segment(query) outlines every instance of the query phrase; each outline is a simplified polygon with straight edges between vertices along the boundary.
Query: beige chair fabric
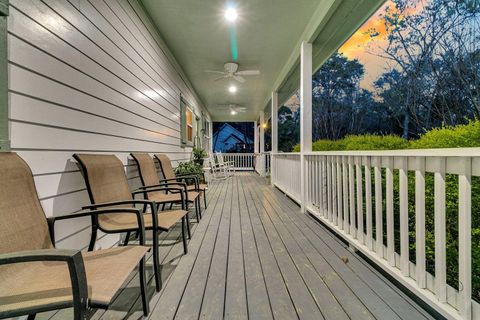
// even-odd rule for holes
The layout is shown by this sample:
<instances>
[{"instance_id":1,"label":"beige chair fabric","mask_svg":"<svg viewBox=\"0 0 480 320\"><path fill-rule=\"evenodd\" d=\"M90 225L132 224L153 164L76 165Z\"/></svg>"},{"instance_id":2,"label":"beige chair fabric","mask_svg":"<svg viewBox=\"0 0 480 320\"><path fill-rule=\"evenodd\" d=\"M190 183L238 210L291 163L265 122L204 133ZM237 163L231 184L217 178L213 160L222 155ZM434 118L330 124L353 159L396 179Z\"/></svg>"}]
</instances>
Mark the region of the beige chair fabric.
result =
<instances>
[{"instance_id":1,"label":"beige chair fabric","mask_svg":"<svg viewBox=\"0 0 480 320\"><path fill-rule=\"evenodd\" d=\"M154 157L159 161L161 168L162 172L166 179L171 179L176 178L176 177L175 173L171 164L171 161L167 155L163 154L155 154ZM200 184L199 187L200 191L204 191L209 187L205 184ZM195 185L189 185L187 190L195 190ZM189 195L189 199L194 199L190 197L190 192Z\"/></svg>"},{"instance_id":2,"label":"beige chair fabric","mask_svg":"<svg viewBox=\"0 0 480 320\"><path fill-rule=\"evenodd\" d=\"M60 303L70 306L72 302L72 290L67 264L60 262L33 262L16 264L14 270L12 269L7 272L0 271L0 313L7 311ZM148 251L148 247L136 246L129 246L82 253L84 260L89 294L90 306L108 306L118 290L138 264L141 259Z\"/></svg>"},{"instance_id":3,"label":"beige chair fabric","mask_svg":"<svg viewBox=\"0 0 480 320\"><path fill-rule=\"evenodd\" d=\"M144 186L158 185L160 182L154 161L147 153L131 153L132 156L138 164L141 179ZM152 192L147 194L147 198L158 203L162 203L181 202L181 195L177 193L166 194L165 192L160 191L158 192ZM165 179L174 179L176 178L169 158L164 155L155 155L156 157L160 156L162 160L161 167ZM188 200L192 201L199 196L199 192L191 191L195 189L195 187L188 192ZM176 181L167 181L170 183L174 183Z\"/></svg>"},{"instance_id":4,"label":"beige chair fabric","mask_svg":"<svg viewBox=\"0 0 480 320\"><path fill-rule=\"evenodd\" d=\"M28 250L47 249L53 248L49 233L48 227L43 210L40 204L31 171L27 164L15 153L0 153L0 253L5 253Z\"/></svg>"},{"instance_id":5,"label":"beige chair fabric","mask_svg":"<svg viewBox=\"0 0 480 320\"><path fill-rule=\"evenodd\" d=\"M81 163L85 171L90 197L92 204L117 201L131 200L132 198L128 184L123 164L116 156L112 155L76 154L75 156ZM135 214L123 214L114 213L103 215L99 217L98 221L100 229L111 232L138 228ZM164 230L168 230L173 225L171 221L176 216L178 222L188 211L178 210L173 211L163 211L158 213L158 227ZM145 229L150 229L153 227L151 214L144 214ZM122 207L133 207L129 205L122 205ZM157 192L161 195L166 196L161 192Z\"/></svg>"},{"instance_id":6,"label":"beige chair fabric","mask_svg":"<svg viewBox=\"0 0 480 320\"><path fill-rule=\"evenodd\" d=\"M15 153L0 153L0 254L29 250L50 249L54 248L49 234L48 225L37 195L31 170L25 162ZM0 315L8 311L61 303L66 307L72 305L72 292L67 263L57 262L31 262L0 266ZM137 247L124 247L83 253L89 291L90 304L108 305L117 291L148 250L147 247L135 246Z\"/></svg>"}]
</instances>

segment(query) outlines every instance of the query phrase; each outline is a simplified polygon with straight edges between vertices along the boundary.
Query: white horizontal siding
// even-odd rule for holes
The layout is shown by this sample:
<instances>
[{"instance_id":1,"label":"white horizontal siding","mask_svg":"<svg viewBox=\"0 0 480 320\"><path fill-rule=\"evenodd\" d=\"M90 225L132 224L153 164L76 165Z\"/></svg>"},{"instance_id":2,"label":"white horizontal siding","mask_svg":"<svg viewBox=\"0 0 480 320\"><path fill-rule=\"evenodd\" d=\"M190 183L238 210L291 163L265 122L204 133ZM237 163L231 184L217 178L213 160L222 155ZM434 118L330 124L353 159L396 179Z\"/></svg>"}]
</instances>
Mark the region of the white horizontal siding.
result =
<instances>
[{"instance_id":1,"label":"white horizontal siding","mask_svg":"<svg viewBox=\"0 0 480 320\"><path fill-rule=\"evenodd\" d=\"M138 0L93 1L81 0L70 1L62 0L10 0L9 31L9 86L11 146L31 166L40 199L47 216L74 212L90 202L82 175L71 155L76 152L89 152L116 155L124 163L131 188L136 188L140 183L136 167L128 155L132 152L167 153L174 162L189 160L191 149L180 148L180 94L192 105L197 115L202 115L201 104L181 69L160 37ZM88 218L60 222L56 229L57 246L61 248L85 248L88 243L90 231ZM98 247L110 247L118 242L119 236L99 234Z\"/></svg>"}]
</instances>

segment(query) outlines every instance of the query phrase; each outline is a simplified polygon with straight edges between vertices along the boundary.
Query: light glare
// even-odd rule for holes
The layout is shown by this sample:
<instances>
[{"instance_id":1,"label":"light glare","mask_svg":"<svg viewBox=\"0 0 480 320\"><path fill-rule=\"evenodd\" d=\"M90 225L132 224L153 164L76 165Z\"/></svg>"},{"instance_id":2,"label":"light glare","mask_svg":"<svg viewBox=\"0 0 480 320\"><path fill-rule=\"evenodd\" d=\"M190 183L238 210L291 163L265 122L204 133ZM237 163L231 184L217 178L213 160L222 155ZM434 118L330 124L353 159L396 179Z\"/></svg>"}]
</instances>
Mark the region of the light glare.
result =
<instances>
[{"instance_id":1,"label":"light glare","mask_svg":"<svg viewBox=\"0 0 480 320\"><path fill-rule=\"evenodd\" d=\"M225 19L228 21L233 22L237 19L238 15L237 11L233 8L228 8L225 12Z\"/></svg>"},{"instance_id":2,"label":"light glare","mask_svg":"<svg viewBox=\"0 0 480 320\"><path fill-rule=\"evenodd\" d=\"M232 85L233 86L230 86L228 90L229 90L230 93L234 93L237 92L237 88L236 87Z\"/></svg>"},{"instance_id":3,"label":"light glare","mask_svg":"<svg viewBox=\"0 0 480 320\"><path fill-rule=\"evenodd\" d=\"M231 115L235 115L238 113L234 110L231 110L230 114L231 112Z\"/></svg>"}]
</instances>

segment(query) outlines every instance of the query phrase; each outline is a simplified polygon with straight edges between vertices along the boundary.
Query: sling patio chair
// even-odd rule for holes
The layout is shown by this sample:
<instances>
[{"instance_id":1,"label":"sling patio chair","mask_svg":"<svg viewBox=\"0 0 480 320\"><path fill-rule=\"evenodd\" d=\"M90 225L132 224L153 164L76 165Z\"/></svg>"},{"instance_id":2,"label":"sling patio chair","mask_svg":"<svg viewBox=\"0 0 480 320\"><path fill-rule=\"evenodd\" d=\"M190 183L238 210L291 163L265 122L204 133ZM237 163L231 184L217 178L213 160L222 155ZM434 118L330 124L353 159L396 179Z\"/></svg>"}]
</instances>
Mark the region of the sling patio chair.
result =
<instances>
[{"instance_id":1,"label":"sling patio chair","mask_svg":"<svg viewBox=\"0 0 480 320\"><path fill-rule=\"evenodd\" d=\"M199 192L197 192L190 190L185 182L177 181L168 181L164 179L159 179L159 178L154 161L148 153L130 153L137 165L142 184L139 190L144 190L164 186L178 186L183 188L186 195L186 210L188 211L188 202L194 202L197 216L198 219L199 209L199 203L197 200L199 196ZM167 203L174 204L179 203L181 199L178 193L174 192L152 192L145 195L145 198L154 201L158 204L162 204L163 208ZM189 217L187 216L188 221Z\"/></svg>"},{"instance_id":2,"label":"sling patio chair","mask_svg":"<svg viewBox=\"0 0 480 320\"><path fill-rule=\"evenodd\" d=\"M196 198L193 200L196 200L196 210L198 207L197 218L197 222L201 217L201 210L199 194L203 194L205 208L207 207L206 196L206 191L209 185L200 183L199 176L190 174L183 175L179 175L175 174L171 161L167 155L163 154L154 154L154 158L158 161L164 179L161 179L161 181L183 181L187 184L187 188L189 191L189 193L197 194ZM189 199L194 199L189 196ZM203 177L204 181L206 179Z\"/></svg>"},{"instance_id":3,"label":"sling patio chair","mask_svg":"<svg viewBox=\"0 0 480 320\"><path fill-rule=\"evenodd\" d=\"M187 254L187 243L185 231L187 212L182 201L182 210L159 211L155 201L135 199L135 194L162 191L176 191L184 201L184 193L182 188L178 188L166 186L156 188L146 191L136 191L131 194L123 164L115 155L82 154L75 154L74 157L81 166L91 203L83 209L112 208L132 208L138 205L143 207L142 211L146 230L152 230L153 236L153 262L155 278L156 290L161 291L161 278L159 262L159 251L158 236L159 232L169 230L181 219L184 250ZM138 232L138 225L132 215L123 215L115 213L98 216L92 216L92 232L89 249L93 249L96 241L98 229L105 233L126 233L124 245L127 245L131 232Z\"/></svg>"},{"instance_id":4,"label":"sling patio chair","mask_svg":"<svg viewBox=\"0 0 480 320\"><path fill-rule=\"evenodd\" d=\"M87 319L91 308L108 308L114 297L132 272L138 267L144 316L149 314L149 306L146 295L145 268L145 255L150 248L144 246L144 227L143 216L139 210L134 208L94 210L82 211L66 215L46 218L39 200L30 168L16 153L0 153L0 302L0 318L20 317L28 315L28 319L35 319L36 313L73 307L74 320ZM138 226L140 245L113 248L87 252L55 249L55 221L85 217L99 218L114 212L119 215L132 216Z\"/></svg>"}]
</instances>

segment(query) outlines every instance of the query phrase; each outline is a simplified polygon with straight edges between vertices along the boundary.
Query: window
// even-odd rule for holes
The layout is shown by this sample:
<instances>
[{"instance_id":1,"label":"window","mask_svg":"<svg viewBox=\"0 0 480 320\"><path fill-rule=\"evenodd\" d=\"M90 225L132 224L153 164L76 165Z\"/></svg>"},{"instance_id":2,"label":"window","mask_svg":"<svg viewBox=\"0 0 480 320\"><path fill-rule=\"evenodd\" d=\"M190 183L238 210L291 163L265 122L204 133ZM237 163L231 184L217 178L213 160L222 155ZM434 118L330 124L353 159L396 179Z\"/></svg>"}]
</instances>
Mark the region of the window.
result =
<instances>
[{"instance_id":1,"label":"window","mask_svg":"<svg viewBox=\"0 0 480 320\"><path fill-rule=\"evenodd\" d=\"M186 110L186 127L187 129L186 133L187 133L186 139L187 143L193 143L193 114L190 108L187 107Z\"/></svg>"},{"instance_id":2,"label":"window","mask_svg":"<svg viewBox=\"0 0 480 320\"><path fill-rule=\"evenodd\" d=\"M180 110L181 114L180 120L181 130L181 147L193 147L196 136L196 130L197 126L195 121L196 117L191 106L181 97L181 106Z\"/></svg>"}]
</instances>

